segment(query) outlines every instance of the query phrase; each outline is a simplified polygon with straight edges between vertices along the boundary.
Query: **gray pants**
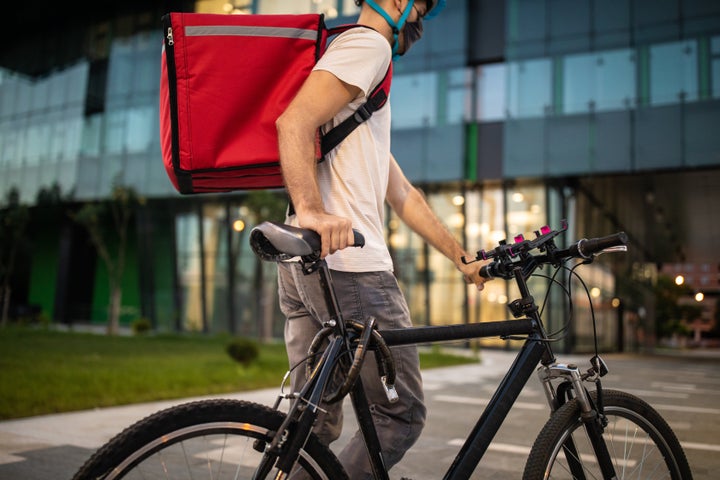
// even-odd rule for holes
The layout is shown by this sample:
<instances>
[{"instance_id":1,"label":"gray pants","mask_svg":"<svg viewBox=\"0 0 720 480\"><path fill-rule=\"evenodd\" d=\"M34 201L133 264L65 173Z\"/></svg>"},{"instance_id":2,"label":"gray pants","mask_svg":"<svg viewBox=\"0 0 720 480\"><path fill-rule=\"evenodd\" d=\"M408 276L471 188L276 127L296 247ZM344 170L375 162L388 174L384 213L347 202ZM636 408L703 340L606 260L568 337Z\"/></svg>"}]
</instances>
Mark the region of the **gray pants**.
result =
<instances>
[{"instance_id":1,"label":"gray pants","mask_svg":"<svg viewBox=\"0 0 720 480\"><path fill-rule=\"evenodd\" d=\"M426 417L417 349L413 345L391 348L398 377L395 386L400 398L396 403L389 403L379 377L374 355L367 355L361 374L387 468L397 463L418 438L424 426ZM312 340L329 316L318 273L304 275L297 263L280 263L278 273L280 307L286 317L285 338L290 365L294 366L305 358ZM411 327L408 307L392 272L376 272L360 273L331 271L331 273L343 319L363 322L368 316L374 316L380 329ZM349 443L338 456L352 480L373 479L361 433L356 431ZM316 434L328 445L339 437L342 429L342 401L325 407L328 411L315 427ZM305 379L305 370L303 366L294 370L291 380L293 391L298 391Z\"/></svg>"}]
</instances>

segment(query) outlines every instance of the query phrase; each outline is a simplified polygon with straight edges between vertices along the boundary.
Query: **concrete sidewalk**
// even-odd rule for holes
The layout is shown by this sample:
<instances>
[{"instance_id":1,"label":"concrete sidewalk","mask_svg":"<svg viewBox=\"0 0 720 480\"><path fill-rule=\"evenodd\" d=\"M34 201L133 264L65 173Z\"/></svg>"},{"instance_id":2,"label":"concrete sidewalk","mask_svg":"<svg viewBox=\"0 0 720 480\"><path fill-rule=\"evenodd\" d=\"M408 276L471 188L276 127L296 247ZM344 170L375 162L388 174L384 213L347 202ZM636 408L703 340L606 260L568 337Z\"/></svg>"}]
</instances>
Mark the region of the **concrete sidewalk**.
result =
<instances>
[{"instance_id":1,"label":"concrete sidewalk","mask_svg":"<svg viewBox=\"0 0 720 480\"><path fill-rule=\"evenodd\" d=\"M49 415L0 422L0 480L12 480L69 479L97 448L126 427L146 416L173 405L203 398L232 398L272 405L278 393L277 388L206 397L179 399Z\"/></svg>"},{"instance_id":2,"label":"concrete sidewalk","mask_svg":"<svg viewBox=\"0 0 720 480\"><path fill-rule=\"evenodd\" d=\"M33 417L0 422L0 480L24 480L69 479L97 448L126 427L144 417L164 408L202 398L228 398L245 400L268 405L273 405L279 392L279 388L242 392L205 397L179 399ZM424 381L429 385L441 382L445 384L467 382L471 377L480 380L486 376L494 376L508 368L516 352L494 351L482 351L482 363L463 366L427 370L423 372ZM344 435L352 433L350 426L352 419L348 419L348 428L344 429ZM344 441L342 436L339 443Z\"/></svg>"}]
</instances>

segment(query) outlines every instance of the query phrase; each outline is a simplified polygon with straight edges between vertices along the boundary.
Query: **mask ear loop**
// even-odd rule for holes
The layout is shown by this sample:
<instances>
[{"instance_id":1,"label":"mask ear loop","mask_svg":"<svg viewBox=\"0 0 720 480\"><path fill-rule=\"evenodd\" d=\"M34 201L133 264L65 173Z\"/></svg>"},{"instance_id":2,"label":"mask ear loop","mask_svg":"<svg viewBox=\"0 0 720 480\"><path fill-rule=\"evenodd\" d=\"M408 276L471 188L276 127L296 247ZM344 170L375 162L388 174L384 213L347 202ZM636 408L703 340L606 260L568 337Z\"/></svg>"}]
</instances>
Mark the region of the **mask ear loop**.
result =
<instances>
[{"instance_id":1,"label":"mask ear loop","mask_svg":"<svg viewBox=\"0 0 720 480\"><path fill-rule=\"evenodd\" d=\"M401 16L397 23L373 0L365 0L368 5L384 18L391 28L393 33L393 42L392 51L393 59L395 59L399 56L397 53L399 46L398 40L400 31L403 27L412 10L414 4L414 0L409 0L408 6Z\"/></svg>"}]
</instances>

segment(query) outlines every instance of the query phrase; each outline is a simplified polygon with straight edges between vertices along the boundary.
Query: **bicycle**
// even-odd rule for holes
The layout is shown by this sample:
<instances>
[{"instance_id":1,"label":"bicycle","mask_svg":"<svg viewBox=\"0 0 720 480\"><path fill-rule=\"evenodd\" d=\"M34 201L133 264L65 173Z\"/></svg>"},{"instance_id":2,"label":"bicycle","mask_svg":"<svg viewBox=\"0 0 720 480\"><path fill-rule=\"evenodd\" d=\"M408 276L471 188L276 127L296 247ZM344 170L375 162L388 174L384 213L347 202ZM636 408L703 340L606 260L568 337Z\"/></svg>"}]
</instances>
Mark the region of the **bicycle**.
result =
<instances>
[{"instance_id":1,"label":"bicycle","mask_svg":"<svg viewBox=\"0 0 720 480\"><path fill-rule=\"evenodd\" d=\"M251 230L251 244L256 254L265 261L299 261L306 273L318 271L331 314L330 320L316 337L306 359L307 382L299 392L283 393L283 386L273 407L237 400L201 400L167 408L133 424L101 447L76 474L73 480L155 478L220 478L291 479L301 470L310 478L332 480L349 478L331 450L314 436L312 426L323 402L337 402L349 394L376 478L389 479L358 371L369 351L376 355L381 378L390 401L395 399L392 346L496 337L525 340L514 361L444 476L445 480L470 478L528 380L536 370L552 413L531 448L523 474L525 480L565 478L625 478L690 480L692 476L684 451L667 422L646 402L630 393L602 388L601 379L609 370L596 351L586 372L572 364L558 363L551 348L556 336L545 331L541 317L542 311L531 294L527 280L545 265L555 269L555 275L545 277L569 291L555 277L561 271L577 278L576 267L592 262L600 253L626 250L627 235L622 232L600 238L582 239L563 249L556 247L555 238L568 229L565 221L559 230L544 227L530 240L519 237L512 243L502 242L490 252L480 251L475 258L463 261L491 261L480 269L483 276L515 281L521 296L509 304L513 319L476 323L378 331L370 317L364 323L342 319L327 263L319 257L319 236L314 232L268 221ZM363 245L363 236L356 232L356 246ZM285 399L290 401L286 413L279 408ZM595 390L586 389L585 383L594 383ZM578 259L572 267L565 265L572 259Z\"/></svg>"}]
</instances>

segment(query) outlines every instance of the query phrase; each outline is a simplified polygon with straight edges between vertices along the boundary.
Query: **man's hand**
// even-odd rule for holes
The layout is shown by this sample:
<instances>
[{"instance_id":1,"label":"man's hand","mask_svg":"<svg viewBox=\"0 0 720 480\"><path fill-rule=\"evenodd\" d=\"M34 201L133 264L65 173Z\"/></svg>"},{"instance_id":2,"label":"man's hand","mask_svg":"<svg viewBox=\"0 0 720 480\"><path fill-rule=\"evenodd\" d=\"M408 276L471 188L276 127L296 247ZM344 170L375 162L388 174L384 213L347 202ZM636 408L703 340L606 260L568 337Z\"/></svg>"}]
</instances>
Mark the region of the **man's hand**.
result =
<instances>
[{"instance_id":1,"label":"man's hand","mask_svg":"<svg viewBox=\"0 0 720 480\"><path fill-rule=\"evenodd\" d=\"M461 261L455 265L463 275L464 281L468 284L475 284L478 290L481 291L484 289L484 282L491 280L480 276L480 268L489 262L482 263L477 261L472 263L466 264Z\"/></svg>"},{"instance_id":2,"label":"man's hand","mask_svg":"<svg viewBox=\"0 0 720 480\"><path fill-rule=\"evenodd\" d=\"M310 229L320 234L322 243L321 250L321 259L329 255L354 244L354 236L352 228L352 222L346 218L322 212L317 213L306 213L302 214L298 213L298 221L300 227Z\"/></svg>"}]
</instances>

